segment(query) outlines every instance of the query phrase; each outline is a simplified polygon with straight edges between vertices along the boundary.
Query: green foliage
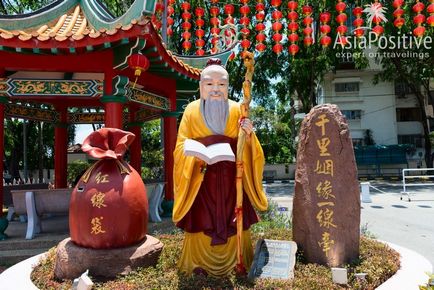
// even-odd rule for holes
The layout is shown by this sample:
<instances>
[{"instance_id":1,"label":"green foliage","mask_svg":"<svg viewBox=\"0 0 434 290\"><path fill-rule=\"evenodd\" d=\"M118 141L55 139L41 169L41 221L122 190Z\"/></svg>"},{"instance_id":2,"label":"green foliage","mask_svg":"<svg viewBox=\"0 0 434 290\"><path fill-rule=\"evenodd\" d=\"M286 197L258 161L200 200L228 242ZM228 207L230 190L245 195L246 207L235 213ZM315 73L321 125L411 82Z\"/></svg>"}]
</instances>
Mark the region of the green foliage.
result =
<instances>
[{"instance_id":1,"label":"green foliage","mask_svg":"<svg viewBox=\"0 0 434 290\"><path fill-rule=\"evenodd\" d=\"M425 273L427 274L429 278L427 284L425 285L419 286L419 289L422 290L434 290L434 274L432 273Z\"/></svg>"},{"instance_id":2,"label":"green foliage","mask_svg":"<svg viewBox=\"0 0 434 290\"><path fill-rule=\"evenodd\" d=\"M86 161L80 160L76 160L69 164L68 163L67 172L67 183L71 185L71 186L75 186L75 182L78 177L81 177L84 172L89 168L91 164Z\"/></svg>"},{"instance_id":3,"label":"green foliage","mask_svg":"<svg viewBox=\"0 0 434 290\"><path fill-rule=\"evenodd\" d=\"M258 212L259 219L260 219L258 223L254 224L251 228L252 233L260 235L264 235L274 229L273 234L279 235L279 230L284 229L292 229L292 224L290 216L285 212L280 212L278 206L276 202L268 199L268 209L263 212ZM287 240L290 237L286 237Z\"/></svg>"},{"instance_id":4,"label":"green foliage","mask_svg":"<svg viewBox=\"0 0 434 290\"><path fill-rule=\"evenodd\" d=\"M164 160L163 151L161 143L161 131L160 120L154 120L144 123L142 130L142 170L141 175L143 179L161 179L163 175L163 166Z\"/></svg>"},{"instance_id":5,"label":"green foliage","mask_svg":"<svg viewBox=\"0 0 434 290\"><path fill-rule=\"evenodd\" d=\"M233 276L222 278L216 278L200 276L187 276L177 271L177 263L182 249L183 237L181 233L156 236L164 245L157 266L143 269L138 269L123 277L110 281L96 283L95 289L366 289L374 289L393 275L399 268L399 254L395 252L383 244L366 238L361 238L360 251L360 259L354 264L346 266L350 274L348 285L336 285L332 281L330 268L313 264L305 264L298 261L295 267L295 277L292 281L288 280L258 279L253 282ZM55 248L49 251L47 258L37 265L31 275L31 279L39 289L61 289L70 288L72 283L68 280L61 282L54 280ZM253 244L258 238L279 239L290 239L291 231L287 229L271 230L260 237L253 235ZM360 284L354 277L354 273L362 273L368 273L366 283Z\"/></svg>"}]
</instances>

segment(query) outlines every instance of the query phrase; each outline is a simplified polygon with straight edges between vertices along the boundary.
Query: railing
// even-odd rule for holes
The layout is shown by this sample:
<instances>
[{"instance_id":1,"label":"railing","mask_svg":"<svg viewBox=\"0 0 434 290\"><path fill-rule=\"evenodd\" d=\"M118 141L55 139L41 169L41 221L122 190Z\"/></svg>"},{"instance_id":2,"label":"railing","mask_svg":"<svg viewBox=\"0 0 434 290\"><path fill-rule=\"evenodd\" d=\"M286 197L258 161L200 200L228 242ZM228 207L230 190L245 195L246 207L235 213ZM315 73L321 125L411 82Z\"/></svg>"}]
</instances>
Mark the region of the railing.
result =
<instances>
[{"instance_id":1,"label":"railing","mask_svg":"<svg viewBox=\"0 0 434 290\"><path fill-rule=\"evenodd\" d=\"M407 191L407 187L412 186L422 186L433 185L434 187L434 183L430 184L431 183L408 183L407 184L406 179L423 179L434 178L434 175L422 175L422 171L433 171L434 173L434 168L417 168L413 169L403 169L402 172L402 176L403 192L402 190L400 199L402 200L402 197L405 193L408 197L408 201L410 202L411 200L410 196L410 192ZM419 171L421 175L406 175L406 172L411 172L413 171Z\"/></svg>"}]
</instances>

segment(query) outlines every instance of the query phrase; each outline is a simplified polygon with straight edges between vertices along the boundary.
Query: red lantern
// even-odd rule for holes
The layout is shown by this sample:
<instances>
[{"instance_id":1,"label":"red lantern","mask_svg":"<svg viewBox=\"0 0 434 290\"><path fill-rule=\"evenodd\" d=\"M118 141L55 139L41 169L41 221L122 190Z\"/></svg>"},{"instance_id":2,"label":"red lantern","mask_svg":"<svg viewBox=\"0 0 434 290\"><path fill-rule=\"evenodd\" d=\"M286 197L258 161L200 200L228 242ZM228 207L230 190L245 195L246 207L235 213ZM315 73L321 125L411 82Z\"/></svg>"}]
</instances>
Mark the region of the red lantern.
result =
<instances>
[{"instance_id":1,"label":"red lantern","mask_svg":"<svg viewBox=\"0 0 434 290\"><path fill-rule=\"evenodd\" d=\"M196 42L195 43L197 48L196 55L204 55L203 45L204 46L205 45L205 41L201 38L203 38L205 34L205 31L201 28L204 26L205 22L202 18L203 17L205 13L205 9L201 7L196 7L195 12L196 18L197 16L196 22L197 28L195 34L197 38Z\"/></svg>"},{"instance_id":2,"label":"red lantern","mask_svg":"<svg viewBox=\"0 0 434 290\"><path fill-rule=\"evenodd\" d=\"M426 27L420 26L416 27L413 31L413 34L417 37L422 37L424 34L426 29L424 28Z\"/></svg>"},{"instance_id":3,"label":"red lantern","mask_svg":"<svg viewBox=\"0 0 434 290\"><path fill-rule=\"evenodd\" d=\"M432 27L434 27L434 0L430 0L430 4L431 3L427 8L427 12L431 15L427 18L427 24Z\"/></svg>"},{"instance_id":4,"label":"red lantern","mask_svg":"<svg viewBox=\"0 0 434 290\"><path fill-rule=\"evenodd\" d=\"M299 51L299 46L296 44L291 44L289 47L289 51L292 56L294 57Z\"/></svg>"},{"instance_id":5,"label":"red lantern","mask_svg":"<svg viewBox=\"0 0 434 290\"><path fill-rule=\"evenodd\" d=\"M312 45L313 41L313 39L311 36L313 32L313 30L311 26L313 21L310 20L314 20L309 16L313 13L313 9L312 7L308 5L304 5L302 8L303 13L305 17L303 21L303 23L305 26L305 28L303 30L303 34L305 35L304 40L304 44L305 46L309 46Z\"/></svg>"},{"instance_id":6,"label":"red lantern","mask_svg":"<svg viewBox=\"0 0 434 290\"><path fill-rule=\"evenodd\" d=\"M148 69L150 65L150 62L147 57L139 53L135 53L137 54L132 54L128 59L128 66L132 69L134 70L136 78L137 77L139 77L143 71L149 70Z\"/></svg>"},{"instance_id":7,"label":"red lantern","mask_svg":"<svg viewBox=\"0 0 434 290\"><path fill-rule=\"evenodd\" d=\"M214 54L218 52L218 47L219 39L218 34L219 36L220 31L219 27L220 21L217 16L220 12L220 11L219 7L215 6L211 6L210 9L210 13L212 17L210 19L210 23L212 27L210 30L210 32L212 36L211 42L213 46L211 49L211 53ZM213 4L217 4L219 0L213 0L212 2Z\"/></svg>"},{"instance_id":8,"label":"red lantern","mask_svg":"<svg viewBox=\"0 0 434 290\"><path fill-rule=\"evenodd\" d=\"M375 34L380 35L384 33L384 28L380 25L376 25L372 30Z\"/></svg>"},{"instance_id":9,"label":"red lantern","mask_svg":"<svg viewBox=\"0 0 434 290\"><path fill-rule=\"evenodd\" d=\"M282 44L278 43L276 43L273 47L273 52L277 53L275 54L280 54L282 52L283 48Z\"/></svg>"},{"instance_id":10,"label":"red lantern","mask_svg":"<svg viewBox=\"0 0 434 290\"><path fill-rule=\"evenodd\" d=\"M328 47L330 44L332 40L330 39L332 38L326 35L325 35L321 38L320 42L323 47Z\"/></svg>"},{"instance_id":11,"label":"red lantern","mask_svg":"<svg viewBox=\"0 0 434 290\"><path fill-rule=\"evenodd\" d=\"M191 7L189 2L186 1L180 4L183 11L182 15L182 19L185 21L182 23L182 27L184 31L182 34L182 38L184 39L182 46L184 50L184 51L188 52L191 47L191 43L189 40L192 34L188 31L190 30L192 25L189 21L191 18L191 13L188 11Z\"/></svg>"},{"instance_id":12,"label":"red lantern","mask_svg":"<svg viewBox=\"0 0 434 290\"><path fill-rule=\"evenodd\" d=\"M338 37L342 40L343 39L346 39L345 34L347 33L348 29L346 25L345 24L348 18L345 12L346 10L347 5L342 1L344 0L338 0L338 2L335 7L338 14L336 17L336 21L337 21L339 25L337 28L338 33ZM340 45L345 45L347 44L342 41Z\"/></svg>"},{"instance_id":13,"label":"red lantern","mask_svg":"<svg viewBox=\"0 0 434 290\"><path fill-rule=\"evenodd\" d=\"M432 27L434 27L434 15L432 15L428 17L427 20L427 24L431 26Z\"/></svg>"},{"instance_id":14,"label":"red lantern","mask_svg":"<svg viewBox=\"0 0 434 290\"><path fill-rule=\"evenodd\" d=\"M250 33L248 26L250 24L250 20L248 16L250 12L250 8L247 4L249 0L241 0L241 1L244 5L240 7L239 11L242 16L240 20L239 19L239 23L243 25L242 31L243 30L244 31L242 34L243 40L241 41L241 45L245 52L250 46L250 42L247 38Z\"/></svg>"},{"instance_id":15,"label":"red lantern","mask_svg":"<svg viewBox=\"0 0 434 290\"><path fill-rule=\"evenodd\" d=\"M357 17L356 18L353 22L354 28L355 26L354 34L359 38L363 36L364 34L364 29L362 28L364 24L364 21L362 17L363 13L363 8L361 7L355 7L353 10L353 15Z\"/></svg>"},{"instance_id":16,"label":"red lantern","mask_svg":"<svg viewBox=\"0 0 434 290\"><path fill-rule=\"evenodd\" d=\"M296 10L298 7L298 3L295 1L289 1L287 5L288 9L292 11Z\"/></svg>"},{"instance_id":17,"label":"red lantern","mask_svg":"<svg viewBox=\"0 0 434 290\"><path fill-rule=\"evenodd\" d=\"M256 50L260 52L262 52L266 49L266 45L263 43L258 43L256 46Z\"/></svg>"}]
</instances>

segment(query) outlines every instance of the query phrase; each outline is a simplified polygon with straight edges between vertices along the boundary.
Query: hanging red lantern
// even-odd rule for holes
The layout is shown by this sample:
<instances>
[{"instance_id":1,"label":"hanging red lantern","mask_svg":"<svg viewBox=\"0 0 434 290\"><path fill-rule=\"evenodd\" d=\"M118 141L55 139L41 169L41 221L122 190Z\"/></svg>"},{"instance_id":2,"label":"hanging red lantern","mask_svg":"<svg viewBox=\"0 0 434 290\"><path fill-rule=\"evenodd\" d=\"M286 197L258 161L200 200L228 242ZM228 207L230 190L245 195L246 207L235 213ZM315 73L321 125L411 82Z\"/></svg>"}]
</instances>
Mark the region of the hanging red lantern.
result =
<instances>
[{"instance_id":1,"label":"hanging red lantern","mask_svg":"<svg viewBox=\"0 0 434 290\"><path fill-rule=\"evenodd\" d=\"M424 14L422 14L422 13L425 8L425 4L424 4L418 0L415 1L417 2L413 5L412 9L416 14L413 18L413 23L416 24L416 28L413 30L413 34L417 37L422 37L424 34L426 29L422 25L425 21L426 18Z\"/></svg>"},{"instance_id":2,"label":"hanging red lantern","mask_svg":"<svg viewBox=\"0 0 434 290\"><path fill-rule=\"evenodd\" d=\"M280 43L282 39L282 35L280 34L280 30L281 30L283 26L280 20L283 16L282 12L279 9L280 6L282 1L280 0L272 0L270 4L274 7L274 11L272 13L272 18L274 22L272 24L272 29L274 32L272 38L275 43L273 47L273 51L278 54L282 53L283 47Z\"/></svg>"},{"instance_id":3,"label":"hanging red lantern","mask_svg":"<svg viewBox=\"0 0 434 290\"><path fill-rule=\"evenodd\" d=\"M128 59L128 65L130 68L134 70L135 80L133 87L134 88L136 84L138 77L140 77L141 73L147 71L150 66L150 62L148 58L140 53L135 53L137 54L132 54Z\"/></svg>"},{"instance_id":4,"label":"hanging red lantern","mask_svg":"<svg viewBox=\"0 0 434 290\"><path fill-rule=\"evenodd\" d=\"M348 30L347 26L345 24L348 18L345 12L347 7L346 3L342 0L338 0L338 2L335 7L338 14L336 17L336 20L339 25L337 28L338 36L337 36L340 40L345 39L347 38L345 36ZM341 40L341 45L344 46L346 43L342 41Z\"/></svg>"},{"instance_id":5,"label":"hanging red lantern","mask_svg":"<svg viewBox=\"0 0 434 290\"><path fill-rule=\"evenodd\" d=\"M167 3L167 30L166 32L168 37L170 38L173 34L173 32L172 27L174 23L174 19L172 17L175 11L173 5L175 4L175 0L169 0Z\"/></svg>"},{"instance_id":6,"label":"hanging red lantern","mask_svg":"<svg viewBox=\"0 0 434 290\"><path fill-rule=\"evenodd\" d=\"M234 24L234 18L232 16L235 10L234 6L231 4L226 4L224 7L224 11L227 16L224 22L226 24Z\"/></svg>"},{"instance_id":7,"label":"hanging red lantern","mask_svg":"<svg viewBox=\"0 0 434 290\"><path fill-rule=\"evenodd\" d=\"M299 46L295 43L297 43L299 39L299 35L297 33L298 28L299 30L299 26L297 22L299 17L298 13L295 11L298 7L298 3L295 1L289 1L287 5L287 6L290 11L289 11L287 16L290 21L288 25L288 29L291 33L288 35L288 39L291 44L290 44L288 49L290 54L294 57L299 51Z\"/></svg>"},{"instance_id":8,"label":"hanging red lantern","mask_svg":"<svg viewBox=\"0 0 434 290\"><path fill-rule=\"evenodd\" d=\"M384 29L381 25L381 23L383 20L382 18L376 15L373 16L372 22L376 24L376 25L372 30L375 34L380 35L384 33ZM377 14L379 15L384 12L384 9L381 3L380 4L378 0L375 0L375 2L371 4L372 10L378 12Z\"/></svg>"},{"instance_id":9,"label":"hanging red lantern","mask_svg":"<svg viewBox=\"0 0 434 290\"><path fill-rule=\"evenodd\" d=\"M158 0L155 6L155 12L152 18L151 17L151 22L152 22L154 26L157 30L158 31L161 29L162 25L162 18L164 10L164 5L163 0Z\"/></svg>"}]
</instances>

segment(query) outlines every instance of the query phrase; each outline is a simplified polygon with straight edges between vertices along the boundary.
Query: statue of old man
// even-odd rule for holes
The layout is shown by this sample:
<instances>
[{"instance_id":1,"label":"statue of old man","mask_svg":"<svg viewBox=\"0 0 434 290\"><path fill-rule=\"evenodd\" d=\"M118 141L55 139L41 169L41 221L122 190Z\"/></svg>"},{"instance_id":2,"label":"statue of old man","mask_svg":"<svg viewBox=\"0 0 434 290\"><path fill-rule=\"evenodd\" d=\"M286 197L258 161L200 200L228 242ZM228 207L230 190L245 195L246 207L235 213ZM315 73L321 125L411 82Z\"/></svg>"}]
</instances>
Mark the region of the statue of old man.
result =
<instances>
[{"instance_id":1,"label":"statue of old man","mask_svg":"<svg viewBox=\"0 0 434 290\"><path fill-rule=\"evenodd\" d=\"M221 66L219 60L211 59L201 74L200 85L200 99L192 102L186 107L180 124L174 156L174 193L175 197L173 215L173 220L179 228L184 229L185 235L181 256L178 265L180 270L188 274L195 273L220 277L232 274L237 262L237 233L235 217L236 195L236 163L231 161L221 161L210 165L197 157L184 155L184 143L186 139L193 139L207 146L218 143L229 143L235 153L239 130L244 130L247 135L247 139L243 154L244 173L242 178L243 188L243 203L242 207L243 221L242 241L243 257L243 264L249 269L253 259L253 250L249 227L259 221L254 208L262 211L267 209L268 204L262 185L262 178L264 163L264 156L262 148L253 130L253 124L248 118L240 119L240 104L228 99L229 75L225 68Z\"/></svg>"}]
</instances>

